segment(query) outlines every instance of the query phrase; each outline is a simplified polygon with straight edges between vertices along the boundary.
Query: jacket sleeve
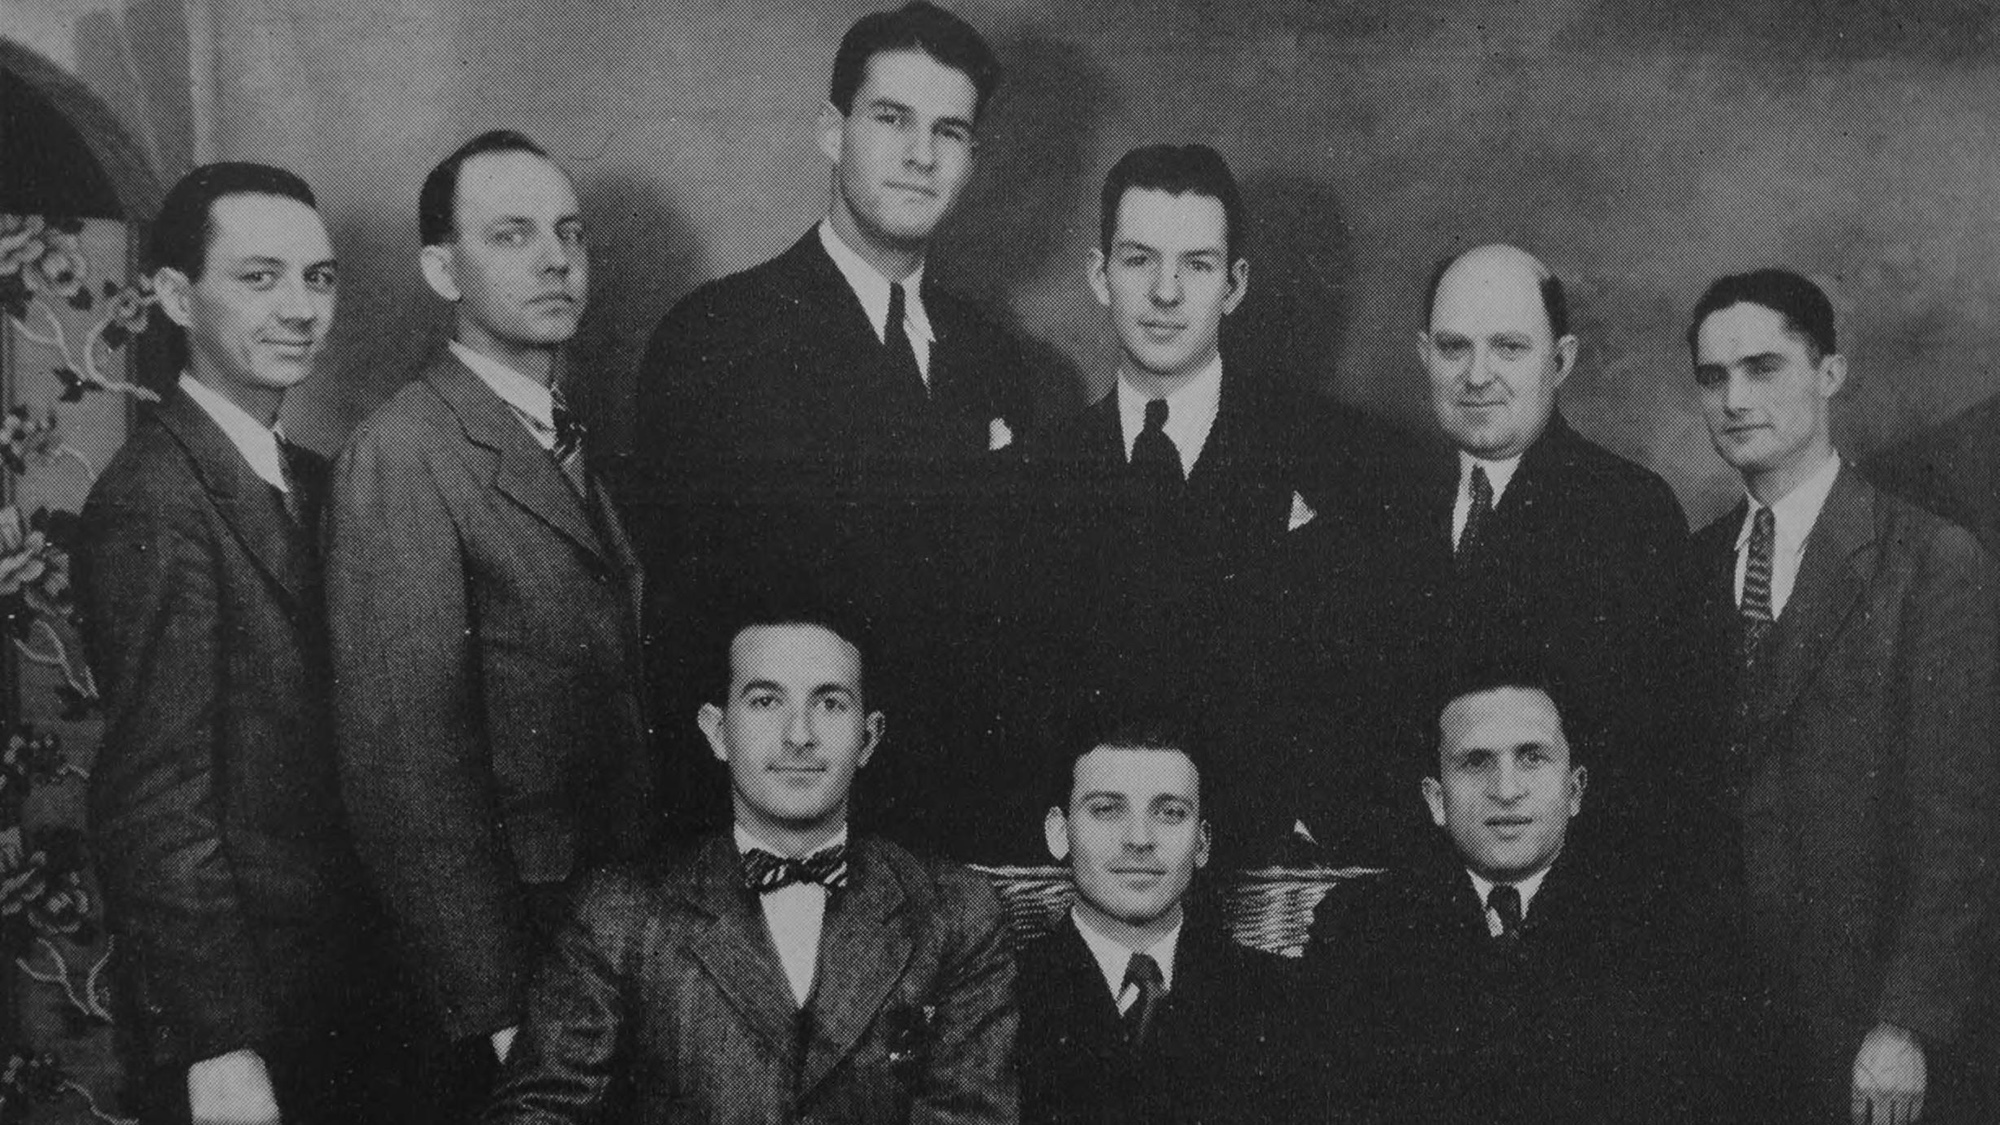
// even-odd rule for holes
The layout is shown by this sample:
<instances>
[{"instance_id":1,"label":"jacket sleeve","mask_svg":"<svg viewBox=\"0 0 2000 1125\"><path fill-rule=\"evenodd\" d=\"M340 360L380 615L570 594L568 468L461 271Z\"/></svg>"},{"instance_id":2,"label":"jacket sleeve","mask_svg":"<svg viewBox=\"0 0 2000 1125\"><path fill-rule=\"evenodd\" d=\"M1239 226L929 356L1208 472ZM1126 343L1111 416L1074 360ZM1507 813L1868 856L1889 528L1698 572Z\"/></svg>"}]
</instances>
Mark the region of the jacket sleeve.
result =
<instances>
[{"instance_id":1,"label":"jacket sleeve","mask_svg":"<svg viewBox=\"0 0 2000 1125\"><path fill-rule=\"evenodd\" d=\"M223 681L217 549L202 511L142 494L94 499L84 513L79 588L91 642L92 660L106 703L106 729L91 780L90 817L93 840L146 1055L158 1068L179 1068L255 1044L272 1029L273 1016L258 997L258 958L250 942L236 878L221 837L227 771L219 744L229 688Z\"/></svg>"},{"instance_id":2,"label":"jacket sleeve","mask_svg":"<svg viewBox=\"0 0 2000 1125\"><path fill-rule=\"evenodd\" d=\"M1980 967L1994 888L1991 874L1993 825L2000 812L2000 777L1996 777L1996 590L1994 563L1960 527L1943 524L1928 538L1906 599L1900 644L1906 730L1903 743L1902 911L1894 923L1877 1013L1879 1020L1912 1030L1929 1043L1949 1043L1957 1033Z\"/></svg>"},{"instance_id":3,"label":"jacket sleeve","mask_svg":"<svg viewBox=\"0 0 2000 1125\"><path fill-rule=\"evenodd\" d=\"M911 1125L971 1125L978 1122L1011 1125L1018 1120L1019 1104L1014 1052L1018 1021L1015 991L1016 967L1007 928L995 893L985 880L969 872L953 872L945 876L950 907L958 913L958 955L940 968L943 980L927 1072L917 1087L910 1118Z\"/></svg>"},{"instance_id":4,"label":"jacket sleeve","mask_svg":"<svg viewBox=\"0 0 2000 1125\"><path fill-rule=\"evenodd\" d=\"M449 1034L457 1039L517 1024L528 943L526 913L499 828L496 787L478 686L476 629L467 592L467 566L446 488L459 468L428 447L425 432L404 420L404 429L380 428L360 435L341 459L326 520L326 583L336 682L335 699L342 788L356 841Z\"/></svg>"}]
</instances>

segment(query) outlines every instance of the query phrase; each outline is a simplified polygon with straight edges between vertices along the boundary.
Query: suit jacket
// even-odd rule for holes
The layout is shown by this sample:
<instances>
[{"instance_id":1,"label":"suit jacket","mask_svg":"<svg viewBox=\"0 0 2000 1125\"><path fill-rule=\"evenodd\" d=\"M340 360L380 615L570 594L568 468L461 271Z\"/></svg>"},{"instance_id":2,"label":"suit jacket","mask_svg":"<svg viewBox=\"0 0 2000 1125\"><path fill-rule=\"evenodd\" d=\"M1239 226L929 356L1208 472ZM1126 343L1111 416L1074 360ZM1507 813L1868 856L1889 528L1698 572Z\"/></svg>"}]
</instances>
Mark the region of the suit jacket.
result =
<instances>
[{"instance_id":1,"label":"suit jacket","mask_svg":"<svg viewBox=\"0 0 2000 1125\"><path fill-rule=\"evenodd\" d=\"M616 1119L654 1123L901 1122L1014 1122L1018 1097L1010 1063L1016 1026L1014 963L997 899L983 878L949 863L919 859L880 838L859 837L851 847L849 884L829 896L812 990L802 1011L793 999L756 895L742 887L734 840L718 834L673 860L607 872L588 887L537 979L529 1014L487 1120L491 1123L592 1121L623 1083L635 1102Z\"/></svg>"},{"instance_id":2,"label":"suit jacket","mask_svg":"<svg viewBox=\"0 0 2000 1125\"><path fill-rule=\"evenodd\" d=\"M929 390L893 372L859 300L813 230L776 259L703 285L675 305L654 332L639 373L637 465L626 499L643 556L657 581L678 575L694 587L690 606L714 606L745 590L805 584L858 604L875 622L870 697L892 716L891 741L865 779L860 825L902 830L935 814L919 796L929 782L909 776L909 758L959 751L988 727L989 646L980 639L995 611L994 587L1007 554L1000 540L1020 446L1033 425L1033 400L1018 340L967 301L927 278L920 294L934 332ZM712 658L708 622L695 618L656 622L656 633L703 638L697 651L663 651L658 681L669 732L681 732L695 757L707 759L689 721L700 703L682 685L702 680ZM941 822L915 837L957 849L963 833ZM717 823L727 822L727 800L718 786L710 803ZM1014 439L1008 449L990 454L997 425ZM968 771L941 765L924 771L953 777ZM968 748L961 753L970 768L987 756Z\"/></svg>"},{"instance_id":3,"label":"suit jacket","mask_svg":"<svg viewBox=\"0 0 2000 1125\"><path fill-rule=\"evenodd\" d=\"M1176 952L1173 983L1141 1049L1135 1052L1126 1039L1118 1009L1095 958L1071 917L1022 953L1020 983L1022 1016L1018 1053L1024 1125L1152 1123L1280 1122L1299 1118L1289 1101L1300 1088L1297 972L1293 962L1234 944L1219 926L1185 925Z\"/></svg>"},{"instance_id":4,"label":"suit jacket","mask_svg":"<svg viewBox=\"0 0 2000 1125\"><path fill-rule=\"evenodd\" d=\"M116 946L114 969L145 1068L171 1075L198 1061L250 1046L266 1053L291 1033L323 1033L334 1011L356 925L359 872L342 814L334 765L319 558L310 524L293 523L274 488L257 476L224 431L185 393L175 390L141 420L93 488L82 518L77 584L90 656L106 704L106 727L90 785L90 828ZM292 461L294 484L310 518L324 483L324 462L301 451Z\"/></svg>"},{"instance_id":5,"label":"suit jacket","mask_svg":"<svg viewBox=\"0 0 2000 1125\"><path fill-rule=\"evenodd\" d=\"M325 529L341 777L361 851L413 955L415 968L446 1032L455 1039L517 1023L536 931L530 916L591 865L641 849L656 827L657 779L641 709L640 569L601 487L591 511L505 403L467 367L447 353L364 421L340 457Z\"/></svg>"},{"instance_id":6,"label":"suit jacket","mask_svg":"<svg viewBox=\"0 0 2000 1125\"><path fill-rule=\"evenodd\" d=\"M1740 848L1740 900L1748 938L1762 956L1760 965L1804 1030L1813 1078L1833 1104L1845 1106L1849 1068L1862 1035L1879 1021L1912 1030L1932 1049L1954 1040L1988 949L1996 794L1996 635L1994 562L1963 529L1877 491L1844 465L1810 534L1793 591L1741 693L1733 784L1723 792ZM1741 505L1700 533L1696 543L1719 629L1734 631L1734 556L1745 508Z\"/></svg>"},{"instance_id":7,"label":"suit jacket","mask_svg":"<svg viewBox=\"0 0 2000 1125\"><path fill-rule=\"evenodd\" d=\"M1618 1122L1686 1120L1692 1062L1674 1031L1684 1018L1674 1002L1687 991L1668 983L1669 960L1651 945L1642 907L1621 884L1566 853L1549 872L1529 906L1520 938L1511 945L1491 937L1479 897L1455 853L1375 878L1335 886L1316 911L1307 965L1321 983L1328 1023L1322 1039L1331 1062L1321 1073L1322 1118L1420 1122L1464 1120Z\"/></svg>"}]
</instances>

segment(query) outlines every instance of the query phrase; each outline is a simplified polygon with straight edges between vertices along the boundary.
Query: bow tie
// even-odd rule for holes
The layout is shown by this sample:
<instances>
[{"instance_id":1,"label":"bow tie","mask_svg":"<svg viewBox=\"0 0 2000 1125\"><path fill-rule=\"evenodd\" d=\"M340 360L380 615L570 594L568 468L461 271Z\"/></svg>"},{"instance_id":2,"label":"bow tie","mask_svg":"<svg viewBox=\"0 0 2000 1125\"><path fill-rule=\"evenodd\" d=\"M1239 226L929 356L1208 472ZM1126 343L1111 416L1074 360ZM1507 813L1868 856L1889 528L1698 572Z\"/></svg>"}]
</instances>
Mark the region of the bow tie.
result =
<instances>
[{"instance_id":1,"label":"bow tie","mask_svg":"<svg viewBox=\"0 0 2000 1125\"><path fill-rule=\"evenodd\" d=\"M797 883L815 883L830 890L837 890L845 886L848 876L848 857L846 844L835 844L803 859L782 858L759 848L748 849L742 857L741 874L745 889L762 894L772 892Z\"/></svg>"}]
</instances>

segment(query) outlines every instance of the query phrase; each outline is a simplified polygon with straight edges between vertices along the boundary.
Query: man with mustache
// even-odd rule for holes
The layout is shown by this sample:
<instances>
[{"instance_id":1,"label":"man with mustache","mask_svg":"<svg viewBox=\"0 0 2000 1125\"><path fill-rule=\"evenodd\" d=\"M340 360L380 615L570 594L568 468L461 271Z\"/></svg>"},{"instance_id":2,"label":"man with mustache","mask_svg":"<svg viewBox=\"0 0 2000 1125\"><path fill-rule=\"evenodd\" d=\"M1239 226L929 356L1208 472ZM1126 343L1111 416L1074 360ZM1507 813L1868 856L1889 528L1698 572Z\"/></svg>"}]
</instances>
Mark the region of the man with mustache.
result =
<instances>
[{"instance_id":1,"label":"man with mustache","mask_svg":"<svg viewBox=\"0 0 2000 1125\"><path fill-rule=\"evenodd\" d=\"M965 854L982 821L963 815L983 789L980 771L998 755L979 751L990 727L988 651L963 639L990 631L1004 559L995 535L1019 445L1034 417L1021 347L1011 332L937 280L929 249L974 172L979 129L1000 79L1000 64L980 34L954 14L922 0L858 19L841 39L814 137L831 166L826 216L776 259L703 285L677 303L658 325L639 372L636 460L643 468L629 498L639 542L656 581L689 566L707 605L717 589L806 581L860 598L880 627L882 680L897 693L898 732L875 768L867 816L900 838ZM689 678L667 671L661 678L663 714L684 714ZM666 668L687 661L669 650Z\"/></svg>"},{"instance_id":2,"label":"man with mustache","mask_svg":"<svg viewBox=\"0 0 2000 1125\"><path fill-rule=\"evenodd\" d=\"M527 976L577 877L595 864L642 849L657 819L655 766L641 709L640 567L591 461L588 437L564 400L560 349L575 334L588 294L589 254L572 180L540 148L520 134L497 130L472 139L426 178L420 203L422 277L454 310L450 345L356 430L339 462L325 531L341 774L359 848L396 923L421 995L420 1086L435 1103L413 1108L411 1120L454 1120L474 1111L519 1022Z\"/></svg>"},{"instance_id":3,"label":"man with mustache","mask_svg":"<svg viewBox=\"0 0 2000 1125\"><path fill-rule=\"evenodd\" d=\"M1205 802L1215 783L1175 732L1132 727L1115 732L1077 753L1042 827L1050 854L1071 868L1076 902L1048 933L1022 953L1020 986L1022 1013L1018 1066L1022 1082L1022 1120L1026 1125L1259 1122L1302 1120L1288 1101L1302 1090L1290 1048L1299 1042L1293 965L1282 958L1235 944L1224 929L1218 908L1189 909L1195 874L1208 863L1212 840Z\"/></svg>"}]
</instances>

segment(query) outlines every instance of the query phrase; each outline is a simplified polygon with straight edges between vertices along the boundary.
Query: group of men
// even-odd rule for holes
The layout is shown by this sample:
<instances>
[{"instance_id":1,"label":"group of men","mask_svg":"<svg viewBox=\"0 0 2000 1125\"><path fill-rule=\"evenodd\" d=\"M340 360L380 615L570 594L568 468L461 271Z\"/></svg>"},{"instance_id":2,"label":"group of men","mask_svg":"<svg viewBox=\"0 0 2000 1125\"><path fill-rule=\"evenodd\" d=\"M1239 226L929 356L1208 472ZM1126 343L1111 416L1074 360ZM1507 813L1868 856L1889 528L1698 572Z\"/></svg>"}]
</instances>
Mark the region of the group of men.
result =
<instances>
[{"instance_id":1,"label":"group of men","mask_svg":"<svg viewBox=\"0 0 2000 1125\"><path fill-rule=\"evenodd\" d=\"M1439 264L1415 343L1447 454L1431 462L1219 345L1251 282L1248 214L1226 162L1203 145L1137 148L1109 171L1085 275L1121 346L1114 391L1071 418L1039 418L1023 349L1007 328L925 276L927 246L966 183L999 64L973 28L923 0L860 19L841 42L817 137L832 166L829 214L778 259L696 289L661 321L641 370L637 455L614 465L567 404L564 350L588 304L590 252L572 179L525 135L480 134L434 168L419 196L421 277L452 310L452 340L356 430L332 468L282 435L284 395L308 376L334 316L338 265L311 189L288 171L245 163L199 167L169 193L151 236L160 307L187 337L187 366L100 479L84 512L77 584L109 718L90 809L140 1110L147 1120L682 1121L1562 1120L1931 1121L2000 1061L1975 1055L1997 817L1993 562L1962 529L1870 488L1832 447L1829 406L1847 377L1826 295L1783 269L1722 277L1695 304L1686 340L1703 415L1746 500L1696 537L1664 482L1577 435L1555 404L1579 357L1561 280L1520 248L1483 245ZM1329 893L1302 963L1230 943L1196 871L1303 856L1388 867ZM1017 959L992 887L952 859L1012 859L1027 836L1072 870L1075 905Z\"/></svg>"}]
</instances>

